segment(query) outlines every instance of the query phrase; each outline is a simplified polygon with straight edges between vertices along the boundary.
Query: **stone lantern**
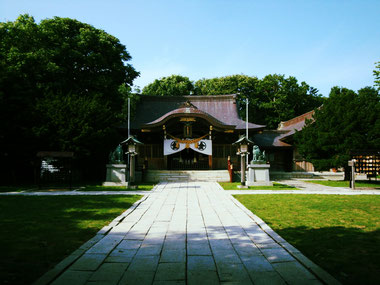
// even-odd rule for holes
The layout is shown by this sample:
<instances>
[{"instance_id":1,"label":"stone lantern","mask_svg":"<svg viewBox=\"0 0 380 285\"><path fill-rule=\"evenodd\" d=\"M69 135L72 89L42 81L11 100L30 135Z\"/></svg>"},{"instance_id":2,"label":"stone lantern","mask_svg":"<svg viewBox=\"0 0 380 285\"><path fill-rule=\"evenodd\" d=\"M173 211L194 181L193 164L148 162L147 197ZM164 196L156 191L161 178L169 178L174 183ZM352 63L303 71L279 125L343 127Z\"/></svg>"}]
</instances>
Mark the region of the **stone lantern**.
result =
<instances>
[{"instance_id":1,"label":"stone lantern","mask_svg":"<svg viewBox=\"0 0 380 285\"><path fill-rule=\"evenodd\" d=\"M241 136L237 141L232 144L234 145L238 145L239 147L237 152L238 153L236 154L241 156L241 183L240 187L246 187L246 157L249 153L248 150L248 146L254 143L245 136Z\"/></svg>"},{"instance_id":2,"label":"stone lantern","mask_svg":"<svg viewBox=\"0 0 380 285\"><path fill-rule=\"evenodd\" d=\"M125 154L129 155L129 178L127 182L127 174L125 180L127 188L134 184L135 182L135 157L138 153L137 152L136 145L143 145L143 143L139 141L133 136L129 136L127 139L120 143L120 145L126 145L128 150Z\"/></svg>"}]
</instances>

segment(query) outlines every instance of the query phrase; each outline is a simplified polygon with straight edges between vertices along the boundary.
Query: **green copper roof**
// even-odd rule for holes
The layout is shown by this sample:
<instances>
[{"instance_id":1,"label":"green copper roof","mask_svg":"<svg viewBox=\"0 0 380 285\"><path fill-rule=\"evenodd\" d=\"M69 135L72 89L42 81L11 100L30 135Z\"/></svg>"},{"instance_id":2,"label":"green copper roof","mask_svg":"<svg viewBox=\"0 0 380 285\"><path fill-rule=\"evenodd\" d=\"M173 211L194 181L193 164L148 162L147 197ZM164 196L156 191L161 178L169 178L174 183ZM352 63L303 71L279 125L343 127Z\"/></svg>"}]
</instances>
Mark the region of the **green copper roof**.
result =
<instances>
[{"instance_id":1,"label":"green copper roof","mask_svg":"<svg viewBox=\"0 0 380 285\"><path fill-rule=\"evenodd\" d=\"M136 144L134 145L138 144L143 145L143 143L138 140L133 136L129 136L128 138L120 143L121 145L125 144L129 145L130 144Z\"/></svg>"},{"instance_id":2,"label":"green copper roof","mask_svg":"<svg viewBox=\"0 0 380 285\"><path fill-rule=\"evenodd\" d=\"M241 136L237 141L233 143L233 145L236 144L245 144L249 145L250 144L254 144L254 142L244 136Z\"/></svg>"}]
</instances>

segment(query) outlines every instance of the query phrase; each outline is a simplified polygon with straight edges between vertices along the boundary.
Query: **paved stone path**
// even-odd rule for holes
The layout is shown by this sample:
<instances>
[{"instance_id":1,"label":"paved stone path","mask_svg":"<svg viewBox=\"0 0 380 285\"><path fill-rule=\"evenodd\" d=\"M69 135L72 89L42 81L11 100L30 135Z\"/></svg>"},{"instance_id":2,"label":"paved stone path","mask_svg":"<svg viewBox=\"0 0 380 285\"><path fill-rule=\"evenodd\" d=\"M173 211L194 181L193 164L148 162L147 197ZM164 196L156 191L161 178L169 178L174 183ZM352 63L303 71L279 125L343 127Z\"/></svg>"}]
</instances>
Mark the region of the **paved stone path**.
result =
<instances>
[{"instance_id":1,"label":"paved stone path","mask_svg":"<svg viewBox=\"0 0 380 285\"><path fill-rule=\"evenodd\" d=\"M274 232L261 220L250 212L216 183L212 182L189 182L187 183L160 183L153 192L144 196L139 205L133 207L112 223L100 231L96 236L42 277L36 284L61 284L77 285L84 284L216 284L337 284L336 280L309 260Z\"/></svg>"}]
</instances>

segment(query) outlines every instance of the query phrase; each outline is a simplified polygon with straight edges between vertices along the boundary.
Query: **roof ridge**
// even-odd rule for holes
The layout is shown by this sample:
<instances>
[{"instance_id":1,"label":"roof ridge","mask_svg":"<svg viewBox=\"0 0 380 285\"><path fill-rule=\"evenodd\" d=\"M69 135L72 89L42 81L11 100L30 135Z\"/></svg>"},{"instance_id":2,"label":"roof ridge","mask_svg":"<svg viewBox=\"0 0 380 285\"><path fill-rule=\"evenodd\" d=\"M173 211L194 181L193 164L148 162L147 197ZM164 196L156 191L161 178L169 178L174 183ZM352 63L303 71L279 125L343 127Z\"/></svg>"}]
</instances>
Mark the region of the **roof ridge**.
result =
<instances>
[{"instance_id":1,"label":"roof ridge","mask_svg":"<svg viewBox=\"0 0 380 285\"><path fill-rule=\"evenodd\" d=\"M305 113L293 118L289 120L280 122L278 129L279 130L281 130L283 128L299 122L304 120L310 116L311 119L311 117L315 112L315 110L311 110L311 111Z\"/></svg>"},{"instance_id":2,"label":"roof ridge","mask_svg":"<svg viewBox=\"0 0 380 285\"><path fill-rule=\"evenodd\" d=\"M166 100L185 99L236 99L237 94L232 94L212 95L188 95L168 96L162 96L152 95L138 94L141 98L152 99L157 99L162 100L162 99Z\"/></svg>"}]
</instances>

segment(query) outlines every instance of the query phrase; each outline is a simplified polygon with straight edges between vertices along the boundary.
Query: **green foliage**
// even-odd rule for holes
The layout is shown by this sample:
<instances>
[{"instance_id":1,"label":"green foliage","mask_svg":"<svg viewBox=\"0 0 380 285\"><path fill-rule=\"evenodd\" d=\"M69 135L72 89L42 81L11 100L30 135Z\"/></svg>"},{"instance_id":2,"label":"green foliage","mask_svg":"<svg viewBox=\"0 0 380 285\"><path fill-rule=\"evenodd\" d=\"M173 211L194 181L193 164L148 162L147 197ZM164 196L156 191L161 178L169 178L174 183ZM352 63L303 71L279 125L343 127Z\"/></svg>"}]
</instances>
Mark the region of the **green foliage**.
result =
<instances>
[{"instance_id":1,"label":"green foliage","mask_svg":"<svg viewBox=\"0 0 380 285\"><path fill-rule=\"evenodd\" d=\"M317 170L326 170L333 167L346 167L347 162L350 158L350 150L378 149L380 145L380 95L374 88L370 87L363 88L356 93L354 91L344 88L335 87L331 90L329 98L320 109L316 110L314 117L314 121L309 121L301 132L296 133L295 137L295 141L301 155L313 163Z\"/></svg>"},{"instance_id":2,"label":"green foliage","mask_svg":"<svg viewBox=\"0 0 380 285\"><path fill-rule=\"evenodd\" d=\"M378 86L378 90L380 90L380 61L378 62L374 64L376 64L375 68L376 68L373 72L373 73L375 77L375 86Z\"/></svg>"},{"instance_id":3,"label":"green foliage","mask_svg":"<svg viewBox=\"0 0 380 285\"><path fill-rule=\"evenodd\" d=\"M194 89L192 81L190 81L188 77L177 75L170 75L172 76L156 79L153 83L149 84L143 88L142 93L146 95L167 96L173 96L188 95L192 93Z\"/></svg>"},{"instance_id":4,"label":"green foliage","mask_svg":"<svg viewBox=\"0 0 380 285\"><path fill-rule=\"evenodd\" d=\"M285 121L312 110L318 107L323 103L324 99L318 92L318 90L303 82L299 84L296 78L291 76L287 78L283 75L273 74L275 75L268 75L261 80L258 89L258 94L260 94L260 99L257 112L259 113L260 123L262 122L266 124L268 128L276 128L281 121Z\"/></svg>"},{"instance_id":5,"label":"green foliage","mask_svg":"<svg viewBox=\"0 0 380 285\"><path fill-rule=\"evenodd\" d=\"M287 78L283 75L266 75L261 81L255 77L243 75L236 75L210 79L204 79L198 80L195 84L195 93L201 95L234 94L238 94L238 101L240 104L240 111L242 116L245 111L245 105L243 101L247 97L249 101L249 120L259 124L265 124L270 129L276 128L281 121L285 121L318 107L322 104L324 99L318 94L318 90L308 85L304 82L298 83L297 79L291 76Z\"/></svg>"},{"instance_id":6,"label":"green foliage","mask_svg":"<svg viewBox=\"0 0 380 285\"><path fill-rule=\"evenodd\" d=\"M100 98L95 95L87 98L76 94L57 95L50 94L39 100L36 105L36 110L43 122L34 127L34 133L45 141L45 147L48 149L58 149L64 151L73 151L77 154L87 156L91 156L91 150L97 149L101 149L106 140L111 139L111 142L106 143L109 145L115 137L115 123L118 122L118 117L113 114L109 103L105 100Z\"/></svg>"},{"instance_id":7,"label":"green foliage","mask_svg":"<svg viewBox=\"0 0 380 285\"><path fill-rule=\"evenodd\" d=\"M14 162L24 161L28 163L38 150L74 150L78 158L84 157L91 158L92 154L97 153L98 157L107 156L109 142L115 134L114 127L122 121L126 97L131 96L129 87L138 74L132 66L126 63L131 57L119 40L103 31L73 19L56 17L52 19L42 20L38 25L30 15L22 15L14 22L0 23L0 122L0 145L4 146L0 152L0 157L6 161L7 168Z\"/></svg>"},{"instance_id":8,"label":"green foliage","mask_svg":"<svg viewBox=\"0 0 380 285\"><path fill-rule=\"evenodd\" d=\"M199 80L195 82L194 87L195 85L195 93L199 95L213 95L234 94L238 93L249 94L256 89L259 80L255 77L251 77L246 75L234 75L230 76L220 77L209 79L204 78Z\"/></svg>"}]
</instances>

